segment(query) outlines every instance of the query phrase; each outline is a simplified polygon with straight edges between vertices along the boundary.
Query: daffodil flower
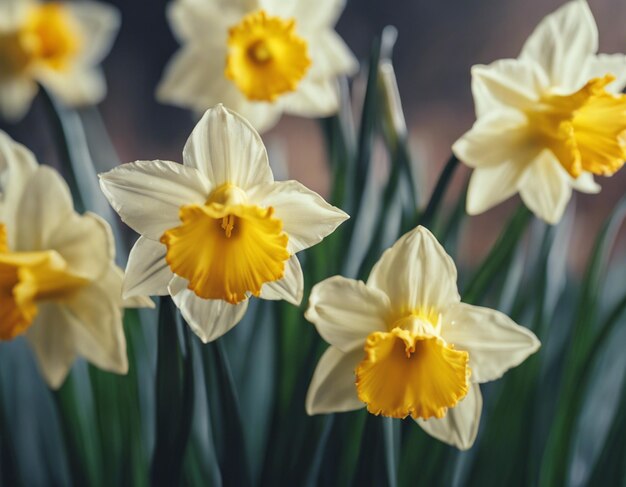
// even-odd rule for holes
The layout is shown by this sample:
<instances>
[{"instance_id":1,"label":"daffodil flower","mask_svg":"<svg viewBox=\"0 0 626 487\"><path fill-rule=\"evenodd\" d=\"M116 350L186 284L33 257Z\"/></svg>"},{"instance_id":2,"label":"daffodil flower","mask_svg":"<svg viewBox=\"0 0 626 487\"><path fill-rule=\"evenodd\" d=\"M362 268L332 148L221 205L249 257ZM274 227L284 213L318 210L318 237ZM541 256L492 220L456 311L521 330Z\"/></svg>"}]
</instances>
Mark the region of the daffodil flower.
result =
<instances>
[{"instance_id":1,"label":"daffodil flower","mask_svg":"<svg viewBox=\"0 0 626 487\"><path fill-rule=\"evenodd\" d=\"M544 19L527 41L518 58L497 61L487 66L474 66L472 70L472 84L477 120L473 128L454 144L453 150L458 158L474 169L468 190L467 211L471 214L479 214L507 199L518 192L526 205L540 218L552 224L560 221L573 189L588 193L597 193L601 189L594 181L593 175L610 176L620 168L626 158L626 97L619 93L626 84L626 57L620 54L610 55L598 54L598 31L592 14L585 0L573 0Z\"/></svg>"},{"instance_id":2,"label":"daffodil flower","mask_svg":"<svg viewBox=\"0 0 626 487\"><path fill-rule=\"evenodd\" d=\"M0 340L11 340L24 334L36 354L42 374L50 387L57 388L62 384L75 358L79 355L103 370L124 374L129 369L122 323L122 308L152 306L150 299L139 297L124 302L121 294L123 273L114 263L114 246L109 225L94 214L77 215L74 211L69 189L58 173L49 167L38 166L32 153L0 131Z\"/></svg>"},{"instance_id":3,"label":"daffodil flower","mask_svg":"<svg viewBox=\"0 0 626 487\"><path fill-rule=\"evenodd\" d=\"M109 51L119 26L119 13L111 6L90 1L72 2L41 2L34 0L3 0L0 4L0 116L10 120L17 120L24 116L38 90L37 82L43 85L69 107L97 103L105 97L106 83L98 65Z\"/></svg>"},{"instance_id":4,"label":"daffodil flower","mask_svg":"<svg viewBox=\"0 0 626 487\"><path fill-rule=\"evenodd\" d=\"M307 413L314 414L348 411L366 407L370 413L396 418L412 417L429 435L462 449L470 448L476 437L482 406L479 384L500 378L506 370L519 364L539 348L539 342L532 332L516 324L504 314L495 310L461 303L457 289L455 264L432 234L425 227L418 227L402 237L382 257L372 270L367 283L336 276L317 284L312 291L306 317L330 345L317 366L306 399Z\"/></svg>"},{"instance_id":5,"label":"daffodil flower","mask_svg":"<svg viewBox=\"0 0 626 487\"><path fill-rule=\"evenodd\" d=\"M246 311L249 295L273 300L284 299L294 304L300 304L303 291L303 275L296 253L318 243L348 217L344 212L328 204L317 194L295 181L275 182L269 164L265 148L258 134L243 118L220 105L207 111L193 131L183 151L184 165L166 161L135 162L123 165L101 176L101 186L110 203L126 223L141 235L130 254L124 285L124 296L170 294L194 332L205 342L217 339L239 322Z\"/></svg>"},{"instance_id":6,"label":"daffodil flower","mask_svg":"<svg viewBox=\"0 0 626 487\"><path fill-rule=\"evenodd\" d=\"M329 116L338 110L337 76L354 73L358 66L352 54L333 28L343 8L344 0L294 0L289 2L274 0L176 0L168 11L171 26L182 47L169 64L157 92L159 101L192 109L200 113L218 103L223 103L248 119L257 130L264 131L272 127L283 112L308 117Z\"/></svg>"}]
</instances>

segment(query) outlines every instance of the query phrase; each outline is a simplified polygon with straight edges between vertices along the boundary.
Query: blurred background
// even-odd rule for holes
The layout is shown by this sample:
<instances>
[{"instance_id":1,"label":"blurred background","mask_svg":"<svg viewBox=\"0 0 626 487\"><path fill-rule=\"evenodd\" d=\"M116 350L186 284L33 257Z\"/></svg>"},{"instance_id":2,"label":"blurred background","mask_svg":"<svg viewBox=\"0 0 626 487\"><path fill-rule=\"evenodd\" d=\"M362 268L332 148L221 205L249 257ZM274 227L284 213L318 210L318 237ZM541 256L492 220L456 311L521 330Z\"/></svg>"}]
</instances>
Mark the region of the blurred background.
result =
<instances>
[{"instance_id":1,"label":"blurred background","mask_svg":"<svg viewBox=\"0 0 626 487\"><path fill-rule=\"evenodd\" d=\"M372 40L387 25L396 26L400 32L395 52L395 63L400 91L411 136L412 154L423 184L422 199L427 198L441 168L450 155L451 144L473 124L474 116L470 85L470 67L475 64L492 62L497 59L517 56L526 38L541 19L562 4L561 0L349 0L337 29L360 60L367 58ZM145 158L181 161L181 149L195 122L191 114L183 109L161 105L156 102L154 92L166 64L178 47L165 19L166 0L154 0L150 2L111 0L122 12L123 23L117 42L104 63L110 93L100 108L103 118L122 163ZM277 127L265 135L267 145L288 164L289 176L326 195L329 181L322 135L318 121L284 117ZM611 178L599 178L603 191L600 197L579 194L576 199L579 222L572 257L575 269L588 252L591 242L587 236L595 234L600 224L625 190L626 170ZM626 2L619 0L589 0L600 30L600 52L626 52ZM40 99L19 126L3 127L19 140L34 149L42 163L54 164L56 154ZM502 219L515 205L515 200L470 220L461 258L477 262L496 236ZM468 172L464 169L456 175L458 187L448 194L456 194Z\"/></svg>"}]
</instances>

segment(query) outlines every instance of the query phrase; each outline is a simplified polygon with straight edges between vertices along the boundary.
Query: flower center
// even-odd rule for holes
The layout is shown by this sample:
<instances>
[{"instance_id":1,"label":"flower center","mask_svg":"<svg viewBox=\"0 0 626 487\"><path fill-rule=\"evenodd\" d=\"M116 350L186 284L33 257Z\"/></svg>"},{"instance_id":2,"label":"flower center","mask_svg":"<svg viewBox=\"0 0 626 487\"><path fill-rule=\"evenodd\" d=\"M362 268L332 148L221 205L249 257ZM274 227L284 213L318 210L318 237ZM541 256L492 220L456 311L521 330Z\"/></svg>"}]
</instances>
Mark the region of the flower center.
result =
<instances>
[{"instance_id":1,"label":"flower center","mask_svg":"<svg viewBox=\"0 0 626 487\"><path fill-rule=\"evenodd\" d=\"M65 70L79 51L81 43L81 37L78 29L68 9L60 3L51 2L31 8L23 25L14 32L0 35L0 75L12 75L21 73L32 65L39 63L55 70Z\"/></svg>"},{"instance_id":2,"label":"flower center","mask_svg":"<svg viewBox=\"0 0 626 487\"><path fill-rule=\"evenodd\" d=\"M369 412L396 418L404 418L410 415L415 419L420 418L443 417L449 408L455 406L468 393L470 372L468 352L456 350L437 334L440 327L439 316L434 323L421 314L414 314L395 322L390 332L376 332L369 335L365 345L365 357L356 370L356 385L359 399L365 403Z\"/></svg>"},{"instance_id":3,"label":"flower center","mask_svg":"<svg viewBox=\"0 0 626 487\"><path fill-rule=\"evenodd\" d=\"M167 246L166 260L174 273L188 280L190 289L203 299L221 299L235 304L246 299L249 293L259 297L262 285L283 278L285 262L290 256L287 250L288 236L282 231L282 221L273 217L273 208L263 208L246 204L245 195L241 189L227 184L216 189L204 205L191 205L180 207L181 226L165 231L160 241Z\"/></svg>"},{"instance_id":4,"label":"flower center","mask_svg":"<svg viewBox=\"0 0 626 487\"><path fill-rule=\"evenodd\" d=\"M0 224L0 340L8 340L14 338L28 329L37 315L37 302L60 298L68 295L80 287L88 283L85 279L71 274L68 270L67 262L56 251L18 252L11 252L8 247L5 225Z\"/></svg>"},{"instance_id":5,"label":"flower center","mask_svg":"<svg viewBox=\"0 0 626 487\"><path fill-rule=\"evenodd\" d=\"M261 9L244 17L240 23L229 30L228 51L225 72L226 77L234 82L244 95L250 100L272 102L285 93L295 91L299 83L306 74L311 64L306 41L295 33L295 20L268 15Z\"/></svg>"},{"instance_id":6,"label":"flower center","mask_svg":"<svg viewBox=\"0 0 626 487\"><path fill-rule=\"evenodd\" d=\"M527 113L531 127L534 127L543 144L549 148L572 177L577 178L585 171L598 175L610 176L620 169L626 159L626 96L608 93L605 87L615 79L612 75L590 80L585 86L575 93L567 96L551 95L543 97L540 110Z\"/></svg>"}]
</instances>

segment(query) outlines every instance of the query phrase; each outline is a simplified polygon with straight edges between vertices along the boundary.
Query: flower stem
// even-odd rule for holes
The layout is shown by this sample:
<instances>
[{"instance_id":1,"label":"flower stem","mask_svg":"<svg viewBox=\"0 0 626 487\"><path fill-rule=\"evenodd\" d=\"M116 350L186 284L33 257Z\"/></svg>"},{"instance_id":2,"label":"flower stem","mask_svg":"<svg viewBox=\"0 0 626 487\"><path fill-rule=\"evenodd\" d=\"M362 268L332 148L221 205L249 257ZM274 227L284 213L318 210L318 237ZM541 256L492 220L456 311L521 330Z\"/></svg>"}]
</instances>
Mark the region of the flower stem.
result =
<instances>
[{"instance_id":1,"label":"flower stem","mask_svg":"<svg viewBox=\"0 0 626 487\"><path fill-rule=\"evenodd\" d=\"M453 154L449 159L440 175L429 201L426 208L418 220L418 224L427 227L429 227L440 206L441 202L446 191L459 164L458 158Z\"/></svg>"}]
</instances>

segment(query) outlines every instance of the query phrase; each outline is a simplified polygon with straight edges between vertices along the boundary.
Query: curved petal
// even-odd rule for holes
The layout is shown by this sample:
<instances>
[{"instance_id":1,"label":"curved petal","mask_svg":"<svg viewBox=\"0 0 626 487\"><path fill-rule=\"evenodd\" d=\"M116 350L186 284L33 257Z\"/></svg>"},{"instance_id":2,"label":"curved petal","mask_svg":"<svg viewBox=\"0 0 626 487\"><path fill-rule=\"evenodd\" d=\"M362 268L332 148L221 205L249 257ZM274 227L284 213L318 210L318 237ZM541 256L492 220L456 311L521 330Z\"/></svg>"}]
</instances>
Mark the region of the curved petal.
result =
<instances>
[{"instance_id":1,"label":"curved petal","mask_svg":"<svg viewBox=\"0 0 626 487\"><path fill-rule=\"evenodd\" d=\"M115 256L114 240L110 226L105 220L93 213L87 213L83 216L72 212L54 231L39 249L50 249L55 250L64 258L68 265L68 270L75 275L91 280L99 279L106 273Z\"/></svg>"},{"instance_id":2,"label":"curved petal","mask_svg":"<svg viewBox=\"0 0 626 487\"><path fill-rule=\"evenodd\" d=\"M456 407L449 409L446 415L442 419L435 418L431 418L427 420L420 419L416 420L417 424L429 435L439 440L455 447L461 450L467 450L473 445L477 435L482 408L482 395L478 384L473 384L466 396Z\"/></svg>"},{"instance_id":3,"label":"curved petal","mask_svg":"<svg viewBox=\"0 0 626 487\"><path fill-rule=\"evenodd\" d=\"M330 116L337 112L339 105L339 88L337 82L334 78L318 79L305 78L300 84L295 92L284 97L281 101L284 107L286 113L307 117L315 118L326 117Z\"/></svg>"},{"instance_id":4,"label":"curved petal","mask_svg":"<svg viewBox=\"0 0 626 487\"><path fill-rule=\"evenodd\" d=\"M225 334L237 324L244 316L248 306L248 299L238 304L233 305L225 301L217 300L206 300L198 297L187 288L187 280L175 276L170 284L170 293L175 303L180 310L183 317L197 336L205 343L213 341Z\"/></svg>"},{"instance_id":5,"label":"curved petal","mask_svg":"<svg viewBox=\"0 0 626 487\"><path fill-rule=\"evenodd\" d=\"M37 84L31 79L23 77L17 77L0 80L0 117L11 122L16 122L22 119L26 115L39 88Z\"/></svg>"},{"instance_id":6,"label":"curved petal","mask_svg":"<svg viewBox=\"0 0 626 487\"><path fill-rule=\"evenodd\" d=\"M189 42L196 43L205 47L225 46L228 35L228 28L238 22L243 14L243 8L236 5L234 1L222 2L203 2L183 0L168 3L166 14L169 24L174 34L180 43ZM223 65L225 57L221 60Z\"/></svg>"},{"instance_id":7,"label":"curved petal","mask_svg":"<svg viewBox=\"0 0 626 487\"><path fill-rule=\"evenodd\" d=\"M579 88L584 74L581 68L585 63L588 57L594 55L598 49L598 30L589 6L585 0L575 0L569 2L546 17L541 22L525 43L520 55L520 59L537 62L546 72L552 84L559 88L570 92Z\"/></svg>"},{"instance_id":8,"label":"curved petal","mask_svg":"<svg viewBox=\"0 0 626 487\"><path fill-rule=\"evenodd\" d=\"M183 153L185 166L198 169L214 186L229 183L237 186L245 191L260 184L273 182L273 178L264 144L256 131L244 118L226 108L220 104L206 112L194 129L185 146Z\"/></svg>"},{"instance_id":9,"label":"curved petal","mask_svg":"<svg viewBox=\"0 0 626 487\"><path fill-rule=\"evenodd\" d=\"M113 262L111 262L107 271L107 281L110 288L116 290L114 296L116 300L118 308L155 308L155 303L146 295L135 296L128 298L124 298L122 295L122 286L124 279L124 271Z\"/></svg>"},{"instance_id":10,"label":"curved petal","mask_svg":"<svg viewBox=\"0 0 626 487\"><path fill-rule=\"evenodd\" d=\"M615 81L606 87L607 91L617 94L621 92L626 85L626 56L623 54L599 54L588 59L584 70L585 74L584 79L589 80L589 79L605 77L608 74L615 76Z\"/></svg>"},{"instance_id":11,"label":"curved petal","mask_svg":"<svg viewBox=\"0 0 626 487\"><path fill-rule=\"evenodd\" d=\"M355 369L364 356L364 352L361 348L348 353L343 353L331 346L325 352L318 363L310 383L305 402L307 414L312 415L351 411L365 407L365 404L358 399L355 383Z\"/></svg>"},{"instance_id":12,"label":"curved petal","mask_svg":"<svg viewBox=\"0 0 626 487\"><path fill-rule=\"evenodd\" d=\"M119 305L121 298L121 280L115 271L107 273L91 285L81 289L70 298L66 303L68 310L75 319L71 321L75 345L75 351L89 362L104 370L124 375L128 370L128 361L126 351L126 342L122 322L122 313Z\"/></svg>"},{"instance_id":13,"label":"curved petal","mask_svg":"<svg viewBox=\"0 0 626 487\"><path fill-rule=\"evenodd\" d=\"M600 193L601 189L600 185L595 182L593 174L588 172L584 172L576 179L572 179L572 187L576 190L585 193L591 194L595 194Z\"/></svg>"},{"instance_id":14,"label":"curved petal","mask_svg":"<svg viewBox=\"0 0 626 487\"><path fill-rule=\"evenodd\" d=\"M248 194L250 201L261 206L274 208L276 217L283 221L283 229L289 236L288 250L293 254L319 243L349 217L345 212L327 203L321 196L307 188L297 181L284 181L256 186Z\"/></svg>"},{"instance_id":15,"label":"curved petal","mask_svg":"<svg viewBox=\"0 0 626 487\"><path fill-rule=\"evenodd\" d=\"M311 32L323 27L327 27L334 26L342 12L345 6L345 0L322 0L315 2L308 0L294 0L290 2L285 2L281 0L259 0L260 7L266 10L270 13L284 17L296 17L298 31L303 32Z\"/></svg>"},{"instance_id":16,"label":"curved petal","mask_svg":"<svg viewBox=\"0 0 626 487\"><path fill-rule=\"evenodd\" d=\"M481 383L498 379L508 370L520 364L530 355L536 352L540 348L540 343L536 336L528 329L517 324L506 315L496 310L462 303L448 307L443 316L441 334L446 341L454 345L457 349L469 352L470 367L472 372L471 381Z\"/></svg>"},{"instance_id":17,"label":"curved petal","mask_svg":"<svg viewBox=\"0 0 626 487\"><path fill-rule=\"evenodd\" d=\"M297 257L293 254L287 262L285 268L285 274L283 278L277 281L271 282L264 284L261 290L260 298L270 300L284 300L296 306L300 305L303 297L304 287L304 279L301 266Z\"/></svg>"},{"instance_id":18,"label":"curved petal","mask_svg":"<svg viewBox=\"0 0 626 487\"><path fill-rule=\"evenodd\" d=\"M481 117L495 110L506 108L512 108L522 111L535 103L548 85L548 81L536 64L513 59L505 59L494 62L489 65L476 65L472 67L472 90L477 118Z\"/></svg>"},{"instance_id":19,"label":"curved petal","mask_svg":"<svg viewBox=\"0 0 626 487\"><path fill-rule=\"evenodd\" d=\"M14 228L14 221L19 201L30 178L36 170L38 165L32 152L24 146L14 141L4 132L0 130L0 220L5 224L7 231L9 248L13 248L15 239Z\"/></svg>"},{"instance_id":20,"label":"curved petal","mask_svg":"<svg viewBox=\"0 0 626 487\"><path fill-rule=\"evenodd\" d=\"M209 184L199 171L173 162L165 161L139 161L132 163L124 164L106 173L99 175L101 188L108 201L124 222L137 232L153 240L158 240L167 229L174 228L180 224L179 211L181 206L192 204L204 204L210 192Z\"/></svg>"},{"instance_id":21,"label":"curved petal","mask_svg":"<svg viewBox=\"0 0 626 487\"><path fill-rule=\"evenodd\" d=\"M33 324L29 329L26 336L35 354L41 373L49 387L57 390L63 383L76 357L74 346L74 339L72 330L76 320L74 316L68 312L66 308L53 302L45 302L38 305L38 314Z\"/></svg>"},{"instance_id":22,"label":"curved petal","mask_svg":"<svg viewBox=\"0 0 626 487\"><path fill-rule=\"evenodd\" d=\"M493 166L508 161L515 155L532 150L535 155L537 151L532 140L526 117L520 111L505 109L496 109L479 118L471 129L455 142L452 149L458 159L473 168Z\"/></svg>"},{"instance_id":23,"label":"curved petal","mask_svg":"<svg viewBox=\"0 0 626 487\"><path fill-rule=\"evenodd\" d=\"M366 286L376 288L384 292L389 297L393 311L400 316L405 316L418 310L428 313L432 311L440 312L449 305L460 301L457 286L457 271L453 261L429 230L421 225L400 238L390 249L386 250L372 270Z\"/></svg>"},{"instance_id":24,"label":"curved petal","mask_svg":"<svg viewBox=\"0 0 626 487\"><path fill-rule=\"evenodd\" d=\"M41 70L37 75L38 80L66 105L73 107L95 105L102 101L106 95L106 82L103 73L100 68L82 68L77 65L74 69L67 71Z\"/></svg>"},{"instance_id":25,"label":"curved petal","mask_svg":"<svg viewBox=\"0 0 626 487\"><path fill-rule=\"evenodd\" d=\"M311 41L311 55L313 64L311 67L311 74L315 74L316 77L334 77L342 75L350 76L357 73L359 69L359 64L357 59L341 37L332 29L326 29L315 33Z\"/></svg>"},{"instance_id":26,"label":"curved petal","mask_svg":"<svg viewBox=\"0 0 626 487\"><path fill-rule=\"evenodd\" d=\"M54 232L65 222L74 215L73 204L69 188L58 172L48 166L39 166L31 176L25 188L16 210L16 250L24 251L43 250L49 249L48 244Z\"/></svg>"},{"instance_id":27,"label":"curved petal","mask_svg":"<svg viewBox=\"0 0 626 487\"><path fill-rule=\"evenodd\" d=\"M82 43L77 62L92 66L99 64L110 51L120 26L121 18L119 11L111 5L87 0L79 2L69 2L65 4L71 11L80 26Z\"/></svg>"},{"instance_id":28,"label":"curved petal","mask_svg":"<svg viewBox=\"0 0 626 487\"><path fill-rule=\"evenodd\" d=\"M171 280L174 276L165 259L166 251L166 247L159 242L140 236L130 252L124 278L122 294L125 299L137 296L161 296L169 294L168 287Z\"/></svg>"},{"instance_id":29,"label":"curved petal","mask_svg":"<svg viewBox=\"0 0 626 487\"><path fill-rule=\"evenodd\" d=\"M520 194L526 206L538 217L551 224L555 224L559 222L571 197L571 178L550 150L544 150L529 167L520 186Z\"/></svg>"},{"instance_id":30,"label":"curved petal","mask_svg":"<svg viewBox=\"0 0 626 487\"><path fill-rule=\"evenodd\" d=\"M389 298L382 292L377 289L367 287L363 282L345 278L341 276L334 276L323 281L314 286L310 295L308 308L305 314L305 318L315 325L323 339L344 353L357 348L362 348L369 334L379 331L388 331L387 322L391 314Z\"/></svg>"}]
</instances>

